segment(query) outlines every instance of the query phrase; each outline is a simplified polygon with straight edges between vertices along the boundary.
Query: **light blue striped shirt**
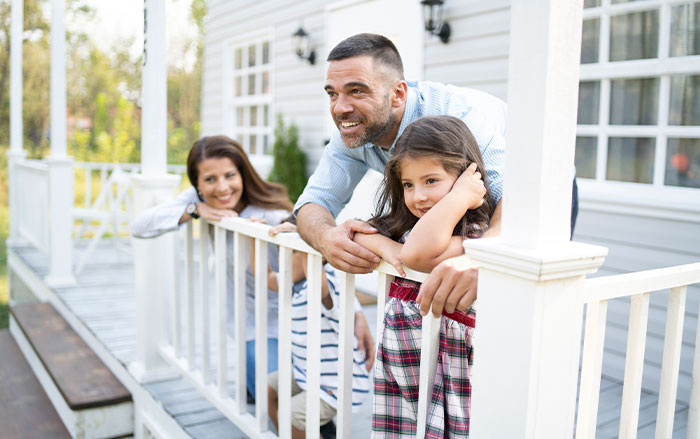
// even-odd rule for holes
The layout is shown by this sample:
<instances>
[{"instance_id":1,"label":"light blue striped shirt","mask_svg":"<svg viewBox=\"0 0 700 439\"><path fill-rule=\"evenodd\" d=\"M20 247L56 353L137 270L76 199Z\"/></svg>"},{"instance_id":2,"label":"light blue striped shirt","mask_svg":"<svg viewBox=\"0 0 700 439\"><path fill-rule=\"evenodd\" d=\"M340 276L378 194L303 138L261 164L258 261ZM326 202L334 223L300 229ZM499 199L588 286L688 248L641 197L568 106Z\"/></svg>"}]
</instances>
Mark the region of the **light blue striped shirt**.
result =
<instances>
[{"instance_id":1,"label":"light blue striped shirt","mask_svg":"<svg viewBox=\"0 0 700 439\"><path fill-rule=\"evenodd\" d=\"M471 131L479 145L486 169L492 197L497 201L501 198L502 192L505 149L506 103L496 97L478 90L431 82L412 82L408 83L408 91L405 110L398 132L397 139L409 124L426 115L451 115L464 121ZM383 173L385 165L394 151L396 138L389 151L370 143L357 148L347 148L342 141L339 131L335 130L315 171L295 206L294 213L305 204L312 203L326 207L335 218L349 201L356 186L369 168Z\"/></svg>"}]
</instances>

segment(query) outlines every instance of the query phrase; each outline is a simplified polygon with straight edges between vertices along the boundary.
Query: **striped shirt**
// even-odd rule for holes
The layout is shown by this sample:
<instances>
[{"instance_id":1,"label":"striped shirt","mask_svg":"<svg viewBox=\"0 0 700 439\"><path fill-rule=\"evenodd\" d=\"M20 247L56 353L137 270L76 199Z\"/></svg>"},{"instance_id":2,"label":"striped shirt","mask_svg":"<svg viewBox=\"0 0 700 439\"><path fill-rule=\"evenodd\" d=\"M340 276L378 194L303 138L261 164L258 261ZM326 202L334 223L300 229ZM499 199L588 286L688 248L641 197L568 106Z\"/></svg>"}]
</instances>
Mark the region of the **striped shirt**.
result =
<instances>
[{"instance_id":1,"label":"striped shirt","mask_svg":"<svg viewBox=\"0 0 700 439\"><path fill-rule=\"evenodd\" d=\"M321 366L320 370L321 398L333 407L337 408L339 362L338 357L340 306L340 293L334 269L329 264L325 264L324 268L329 285L333 306L330 310L321 305ZM306 360L307 326L307 284L305 280L295 285L292 301L292 318L291 331L293 376L302 389L306 390L307 374ZM352 402L353 410L359 408L369 391L370 382L364 355L359 351L357 338L354 336L353 367L353 383Z\"/></svg>"},{"instance_id":2,"label":"striped shirt","mask_svg":"<svg viewBox=\"0 0 700 439\"><path fill-rule=\"evenodd\" d=\"M430 82L409 82L405 110L398 132L397 139L409 124L426 115L451 115L464 121L471 131L479 145L487 173L490 192L496 202L500 200L502 194L505 148L506 104L496 97L477 90ZM370 143L357 148L347 148L343 143L339 132L334 130L330 142L326 147L315 171L293 209L295 214L304 204L313 203L325 207L335 218L349 201L356 186L369 168L383 173L385 164L394 152L396 138L389 151Z\"/></svg>"}]
</instances>

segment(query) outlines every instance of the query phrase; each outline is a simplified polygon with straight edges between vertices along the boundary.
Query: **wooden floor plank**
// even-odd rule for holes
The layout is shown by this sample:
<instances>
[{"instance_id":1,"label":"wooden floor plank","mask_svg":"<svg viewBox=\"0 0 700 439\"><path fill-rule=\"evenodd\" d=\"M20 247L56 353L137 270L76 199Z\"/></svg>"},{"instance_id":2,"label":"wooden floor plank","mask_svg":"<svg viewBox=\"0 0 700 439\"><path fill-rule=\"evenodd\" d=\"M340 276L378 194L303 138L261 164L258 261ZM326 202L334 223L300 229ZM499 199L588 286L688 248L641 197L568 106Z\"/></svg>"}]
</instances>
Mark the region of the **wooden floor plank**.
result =
<instances>
[{"instance_id":1,"label":"wooden floor plank","mask_svg":"<svg viewBox=\"0 0 700 439\"><path fill-rule=\"evenodd\" d=\"M0 419L0 439L23 439L27 438L40 439L70 439L70 435L63 424L33 372L8 330L1 330L0 335L0 352L2 352L2 367L0 367Z\"/></svg>"}]
</instances>

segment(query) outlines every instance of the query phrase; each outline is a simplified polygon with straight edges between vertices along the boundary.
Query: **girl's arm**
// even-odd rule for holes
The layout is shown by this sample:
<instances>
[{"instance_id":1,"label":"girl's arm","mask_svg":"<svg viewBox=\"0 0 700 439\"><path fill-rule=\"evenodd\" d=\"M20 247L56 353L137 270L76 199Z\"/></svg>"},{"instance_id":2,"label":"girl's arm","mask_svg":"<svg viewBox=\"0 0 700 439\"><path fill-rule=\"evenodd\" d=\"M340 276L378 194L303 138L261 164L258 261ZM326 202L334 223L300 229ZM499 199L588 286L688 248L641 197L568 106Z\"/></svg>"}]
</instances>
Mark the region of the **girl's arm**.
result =
<instances>
[{"instance_id":1,"label":"girl's arm","mask_svg":"<svg viewBox=\"0 0 700 439\"><path fill-rule=\"evenodd\" d=\"M365 234L358 232L354 232L353 241L362 246L368 249L383 259L397 270L402 277L406 275L403 269L403 265L401 257L400 257L403 245L387 237L380 234Z\"/></svg>"},{"instance_id":2,"label":"girl's arm","mask_svg":"<svg viewBox=\"0 0 700 439\"><path fill-rule=\"evenodd\" d=\"M448 194L447 194L427 212L418 221L407 238L400 255L401 260L409 267L424 272L429 272L438 264L448 258L463 254L462 238L457 236L451 236L456 225L468 209L478 208L483 202L486 191L480 172L476 172L476 164L472 163L457 180Z\"/></svg>"}]
</instances>

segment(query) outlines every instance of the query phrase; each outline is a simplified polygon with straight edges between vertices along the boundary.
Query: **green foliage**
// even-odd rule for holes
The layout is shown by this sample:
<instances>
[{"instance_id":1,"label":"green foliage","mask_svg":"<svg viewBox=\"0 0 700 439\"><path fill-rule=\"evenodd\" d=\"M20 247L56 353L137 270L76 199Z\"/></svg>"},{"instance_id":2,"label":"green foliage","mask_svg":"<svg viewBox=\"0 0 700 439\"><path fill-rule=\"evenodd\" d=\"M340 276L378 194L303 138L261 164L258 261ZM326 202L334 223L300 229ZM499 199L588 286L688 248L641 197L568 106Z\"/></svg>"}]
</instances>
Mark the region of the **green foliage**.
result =
<instances>
[{"instance_id":1,"label":"green foliage","mask_svg":"<svg viewBox=\"0 0 700 439\"><path fill-rule=\"evenodd\" d=\"M299 142L298 129L293 123L286 129L282 116L278 114L277 124L275 130L275 141L273 147L273 166L268 179L282 184L287 188L290 198L294 203L301 194L306 184L308 178L306 174L306 157L303 151L299 147Z\"/></svg>"}]
</instances>

